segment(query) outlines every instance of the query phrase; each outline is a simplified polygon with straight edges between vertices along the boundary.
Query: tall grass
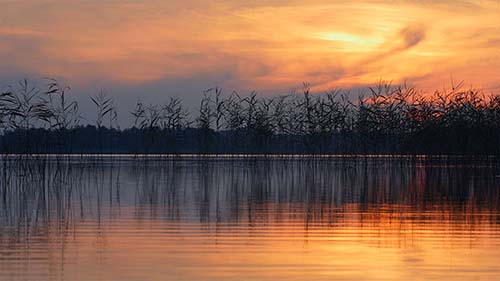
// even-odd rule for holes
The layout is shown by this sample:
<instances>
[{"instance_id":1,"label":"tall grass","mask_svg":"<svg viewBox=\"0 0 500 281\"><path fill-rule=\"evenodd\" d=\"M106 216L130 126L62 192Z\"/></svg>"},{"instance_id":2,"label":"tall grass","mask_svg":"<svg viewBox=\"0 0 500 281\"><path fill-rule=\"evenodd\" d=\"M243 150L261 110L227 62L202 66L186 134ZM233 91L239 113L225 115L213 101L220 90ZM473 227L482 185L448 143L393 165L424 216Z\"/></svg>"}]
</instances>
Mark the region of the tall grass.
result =
<instances>
[{"instance_id":1,"label":"tall grass","mask_svg":"<svg viewBox=\"0 0 500 281\"><path fill-rule=\"evenodd\" d=\"M95 125L81 126L82 119L77 102L68 100L66 93L70 88L60 86L57 81L50 79L45 90L32 86L27 80L23 80L15 87L8 87L0 94L0 124L2 153L14 152L23 154L55 152L124 153L180 153L319 154L500 154L500 96L473 89L464 89L460 84L449 89L426 93L407 85L396 86L381 82L356 98L350 91L336 90L325 93L312 94L308 84L304 84L301 91L274 97L260 97L254 92L244 97L235 92L225 96L219 87L205 91L197 108L187 108L179 98L171 98L164 103L147 105L139 101L131 112L134 122L124 129L120 129L114 100L102 93L90 98L96 107Z\"/></svg>"}]
</instances>

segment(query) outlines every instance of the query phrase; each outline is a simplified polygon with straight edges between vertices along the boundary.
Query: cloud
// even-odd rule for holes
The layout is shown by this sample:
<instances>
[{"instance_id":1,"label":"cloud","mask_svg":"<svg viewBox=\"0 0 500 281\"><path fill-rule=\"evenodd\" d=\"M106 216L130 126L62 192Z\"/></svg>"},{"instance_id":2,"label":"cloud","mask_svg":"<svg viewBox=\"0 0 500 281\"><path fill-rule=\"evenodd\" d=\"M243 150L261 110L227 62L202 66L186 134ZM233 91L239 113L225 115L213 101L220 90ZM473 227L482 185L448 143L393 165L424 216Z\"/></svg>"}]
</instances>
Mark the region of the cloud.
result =
<instances>
[{"instance_id":1,"label":"cloud","mask_svg":"<svg viewBox=\"0 0 500 281\"><path fill-rule=\"evenodd\" d=\"M342 76L338 77L329 81L325 81L321 84L317 86L318 89L330 87L340 80L344 80L351 81L363 76L369 75L377 72L381 65L387 65L392 57L397 57L402 53L416 46L424 41L426 37L426 30L424 26L420 24L412 24L406 26L393 35L389 35L385 41L381 45L376 48L379 51L369 53L367 57L363 57L358 61L351 63L348 68L344 67L344 71L342 72ZM373 81L384 78L379 76L374 76Z\"/></svg>"},{"instance_id":2,"label":"cloud","mask_svg":"<svg viewBox=\"0 0 500 281\"><path fill-rule=\"evenodd\" d=\"M42 37L47 36L47 34L43 32L31 29L17 28L9 28L1 27L0 25L0 36L21 37Z\"/></svg>"},{"instance_id":3,"label":"cloud","mask_svg":"<svg viewBox=\"0 0 500 281\"><path fill-rule=\"evenodd\" d=\"M363 0L355 2L324 0L279 0L263 1L222 0L215 2L196 0L175 1L171 0L111 0L107 1L87 0L20 0L7 2L0 11L0 75L12 77L12 73L31 73L35 75L63 77L76 88L93 90L98 85L124 93L143 90L144 85L157 85L150 88L152 97L159 99L171 93L170 89L163 91L161 87L176 88L191 100L196 100L201 92L196 89L217 85L232 90L257 90L269 93L280 93L306 81L320 89L335 87L349 87L368 84L381 78L397 82L408 77L424 77L418 81L435 81L444 74L446 82L450 74L458 75L474 69L479 84L499 84L493 74L500 72L500 61L494 58L500 46L498 39L498 8L493 7L490 0L467 1L463 0L405 0L396 2L377 0ZM317 34L331 34L334 40L319 40Z\"/></svg>"},{"instance_id":4,"label":"cloud","mask_svg":"<svg viewBox=\"0 0 500 281\"><path fill-rule=\"evenodd\" d=\"M410 49L414 47L423 42L426 36L426 30L424 26L420 24L412 24L407 26L402 29L394 36L391 36L378 48L382 51L376 54L371 57L364 63L372 63L384 59L388 57L393 56Z\"/></svg>"},{"instance_id":5,"label":"cloud","mask_svg":"<svg viewBox=\"0 0 500 281\"><path fill-rule=\"evenodd\" d=\"M424 27L420 25L416 25L412 26L408 26L402 30L401 30L399 34L401 37L403 41L403 45L398 48L395 49L397 50L405 50L414 46L415 46L421 42L425 39L425 33L426 31Z\"/></svg>"}]
</instances>

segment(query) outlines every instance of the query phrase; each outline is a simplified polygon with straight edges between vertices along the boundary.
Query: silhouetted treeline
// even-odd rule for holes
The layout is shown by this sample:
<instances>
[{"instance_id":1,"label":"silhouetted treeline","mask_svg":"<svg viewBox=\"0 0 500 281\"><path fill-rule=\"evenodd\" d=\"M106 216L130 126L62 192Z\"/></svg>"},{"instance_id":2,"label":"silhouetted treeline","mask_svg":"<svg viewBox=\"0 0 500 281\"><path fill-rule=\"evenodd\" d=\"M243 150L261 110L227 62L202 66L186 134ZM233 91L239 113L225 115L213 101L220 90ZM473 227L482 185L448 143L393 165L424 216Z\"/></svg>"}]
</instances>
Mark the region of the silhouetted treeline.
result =
<instances>
[{"instance_id":1,"label":"silhouetted treeline","mask_svg":"<svg viewBox=\"0 0 500 281\"><path fill-rule=\"evenodd\" d=\"M16 87L9 87L0 94L0 148L3 153L180 153L315 154L500 154L500 95L484 95L480 90L462 90L460 84L449 91L437 91L432 94L421 92L412 87L383 84L368 89L368 95L351 100L349 92L337 90L322 94L312 94L306 84L302 92L271 98L259 98L255 93L242 97L235 93L225 97L219 88L207 90L196 109L187 109L179 99L173 98L162 104L148 105L138 102L132 112L134 123L129 128L120 129L114 101L102 92L91 98L96 107L95 124L82 126L77 102L68 100L66 93L69 88L61 87L56 80L50 80L46 89L37 89L24 80Z\"/></svg>"}]
</instances>

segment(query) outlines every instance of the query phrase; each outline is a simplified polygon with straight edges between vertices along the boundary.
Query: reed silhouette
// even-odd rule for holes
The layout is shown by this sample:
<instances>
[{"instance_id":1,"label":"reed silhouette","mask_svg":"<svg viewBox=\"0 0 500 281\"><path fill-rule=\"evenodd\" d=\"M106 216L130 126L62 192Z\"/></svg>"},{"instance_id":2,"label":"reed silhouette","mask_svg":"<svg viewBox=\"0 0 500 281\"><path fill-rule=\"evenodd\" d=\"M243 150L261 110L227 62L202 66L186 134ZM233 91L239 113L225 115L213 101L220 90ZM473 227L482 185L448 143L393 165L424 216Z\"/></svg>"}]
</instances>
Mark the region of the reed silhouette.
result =
<instances>
[{"instance_id":1,"label":"reed silhouette","mask_svg":"<svg viewBox=\"0 0 500 281\"><path fill-rule=\"evenodd\" d=\"M301 92L270 98L262 98L253 93L247 96L241 96L235 92L225 97L219 87L205 91L197 109L188 109L178 98L171 98L163 104L149 105L138 102L131 112L134 122L128 128L120 129L117 111L113 100L103 92L91 98L96 107L95 125L82 125L83 119L76 102L68 100L66 93L69 89L50 79L46 89L40 89L23 80L15 87L8 87L0 96L0 148L2 153L28 154L33 153L145 153L252 154L437 154L500 155L500 95L485 95L481 90L463 89L462 83L447 90L425 93L407 85L396 86L381 82L376 86L368 88L368 92L354 100L348 91L336 90L321 94L312 94L309 85L305 83Z\"/></svg>"}]
</instances>

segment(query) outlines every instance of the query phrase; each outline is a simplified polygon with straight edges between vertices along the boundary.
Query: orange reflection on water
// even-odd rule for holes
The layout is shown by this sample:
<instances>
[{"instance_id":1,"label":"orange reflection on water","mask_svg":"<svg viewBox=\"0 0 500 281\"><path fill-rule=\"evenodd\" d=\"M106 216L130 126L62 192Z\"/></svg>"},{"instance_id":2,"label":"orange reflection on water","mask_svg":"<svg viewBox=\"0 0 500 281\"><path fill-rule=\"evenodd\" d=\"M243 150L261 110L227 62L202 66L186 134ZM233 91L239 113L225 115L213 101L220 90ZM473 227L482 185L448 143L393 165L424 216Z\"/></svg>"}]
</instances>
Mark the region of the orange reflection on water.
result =
<instances>
[{"instance_id":1,"label":"orange reflection on water","mask_svg":"<svg viewBox=\"0 0 500 281\"><path fill-rule=\"evenodd\" d=\"M445 279L468 280L476 278L483 280L495 280L499 273L500 255L499 215L487 212L471 211L464 207L431 207L425 210L399 205L363 206L359 204L348 204L335 208L318 204L311 206L296 204L283 205L271 203L244 210L235 221L211 222L166 219L150 209L142 210L122 209L120 217L103 221L81 221L68 228L50 227L50 231L40 231L27 237L21 234L18 240L3 234L1 251L0 276L2 280L16 280L20 271L25 278L45 276L49 280L269 280L328 280L332 279L363 280L414 280Z\"/></svg>"}]
</instances>

